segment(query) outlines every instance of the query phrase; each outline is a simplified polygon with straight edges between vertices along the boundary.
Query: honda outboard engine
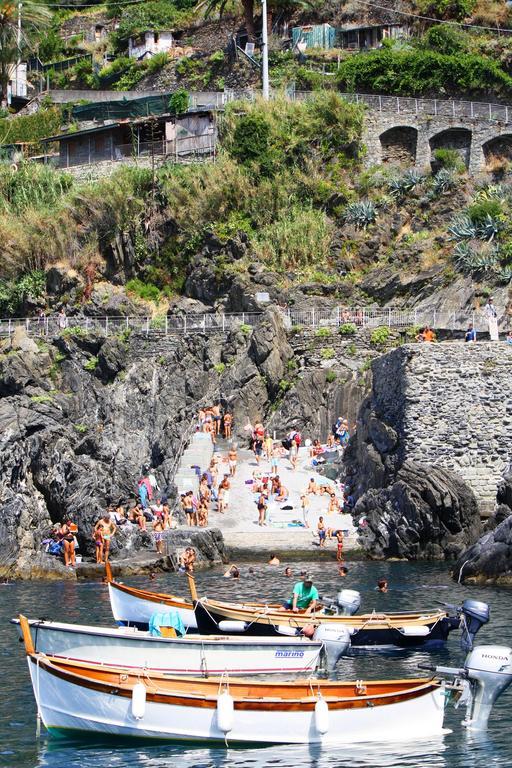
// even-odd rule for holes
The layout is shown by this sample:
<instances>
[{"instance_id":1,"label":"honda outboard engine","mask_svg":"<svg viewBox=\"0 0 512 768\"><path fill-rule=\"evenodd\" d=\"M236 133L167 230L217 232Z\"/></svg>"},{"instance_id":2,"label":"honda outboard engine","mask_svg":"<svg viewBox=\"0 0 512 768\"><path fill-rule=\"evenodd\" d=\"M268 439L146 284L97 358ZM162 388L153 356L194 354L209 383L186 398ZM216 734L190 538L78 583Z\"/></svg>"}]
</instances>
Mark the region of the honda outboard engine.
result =
<instances>
[{"instance_id":1,"label":"honda outboard engine","mask_svg":"<svg viewBox=\"0 0 512 768\"><path fill-rule=\"evenodd\" d=\"M468 652L472 650L475 636L481 627L489 622L490 616L490 611L489 607L486 603L471 599L464 601L460 609L461 629L462 629L461 642L461 647L463 651Z\"/></svg>"},{"instance_id":2,"label":"honda outboard engine","mask_svg":"<svg viewBox=\"0 0 512 768\"><path fill-rule=\"evenodd\" d=\"M512 682L512 651L511 647L489 645L477 647L468 654L462 669L455 669L443 667L437 667L436 672L449 675L455 675L458 679L453 687L457 690L457 682L465 687L458 703L466 703L466 714L463 724L470 730L477 731L487 729L488 720L494 704L499 697L509 686Z\"/></svg>"},{"instance_id":3,"label":"honda outboard engine","mask_svg":"<svg viewBox=\"0 0 512 768\"><path fill-rule=\"evenodd\" d=\"M323 642L328 671L332 671L341 656L346 655L350 647L350 639L351 633L349 629L345 627L330 626L327 624L321 624L315 629L313 640Z\"/></svg>"},{"instance_id":4,"label":"honda outboard engine","mask_svg":"<svg viewBox=\"0 0 512 768\"><path fill-rule=\"evenodd\" d=\"M354 590L344 589L338 593L336 600L337 605L343 615L352 616L357 612L361 604L361 597L359 592Z\"/></svg>"}]
</instances>

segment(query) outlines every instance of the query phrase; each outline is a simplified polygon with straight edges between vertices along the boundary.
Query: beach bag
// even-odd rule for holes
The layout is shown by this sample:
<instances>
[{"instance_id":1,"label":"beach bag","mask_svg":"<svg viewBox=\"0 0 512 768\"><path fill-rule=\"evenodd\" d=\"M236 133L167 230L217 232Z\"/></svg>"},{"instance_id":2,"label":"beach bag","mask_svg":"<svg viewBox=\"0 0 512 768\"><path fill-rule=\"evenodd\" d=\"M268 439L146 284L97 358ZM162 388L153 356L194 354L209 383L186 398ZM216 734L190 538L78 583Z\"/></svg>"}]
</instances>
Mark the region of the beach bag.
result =
<instances>
[{"instance_id":1,"label":"beach bag","mask_svg":"<svg viewBox=\"0 0 512 768\"><path fill-rule=\"evenodd\" d=\"M299 432L295 432L293 439L298 447L300 447L302 440L301 433Z\"/></svg>"},{"instance_id":2,"label":"beach bag","mask_svg":"<svg viewBox=\"0 0 512 768\"><path fill-rule=\"evenodd\" d=\"M282 445L286 450L290 450L292 444L291 441L292 440L286 439L282 441Z\"/></svg>"},{"instance_id":3,"label":"beach bag","mask_svg":"<svg viewBox=\"0 0 512 768\"><path fill-rule=\"evenodd\" d=\"M54 542L49 545L48 550L48 554L57 556L61 555L62 551L62 542Z\"/></svg>"}]
</instances>

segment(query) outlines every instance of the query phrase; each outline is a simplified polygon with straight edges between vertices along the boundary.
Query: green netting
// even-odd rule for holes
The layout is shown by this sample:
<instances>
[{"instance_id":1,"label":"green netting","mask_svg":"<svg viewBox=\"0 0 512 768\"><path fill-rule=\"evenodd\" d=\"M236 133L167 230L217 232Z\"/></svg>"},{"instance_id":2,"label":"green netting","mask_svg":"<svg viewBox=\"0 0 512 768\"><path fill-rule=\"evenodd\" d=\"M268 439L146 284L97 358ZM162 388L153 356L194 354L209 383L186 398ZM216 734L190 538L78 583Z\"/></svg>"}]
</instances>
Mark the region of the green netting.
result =
<instances>
[{"instance_id":1,"label":"green netting","mask_svg":"<svg viewBox=\"0 0 512 768\"><path fill-rule=\"evenodd\" d=\"M76 106L72 108L72 115L77 121L120 119L134 117L142 117L152 115L160 115L169 112L169 101L171 94L169 94L151 96L128 100L124 99L120 101L108 101Z\"/></svg>"}]
</instances>

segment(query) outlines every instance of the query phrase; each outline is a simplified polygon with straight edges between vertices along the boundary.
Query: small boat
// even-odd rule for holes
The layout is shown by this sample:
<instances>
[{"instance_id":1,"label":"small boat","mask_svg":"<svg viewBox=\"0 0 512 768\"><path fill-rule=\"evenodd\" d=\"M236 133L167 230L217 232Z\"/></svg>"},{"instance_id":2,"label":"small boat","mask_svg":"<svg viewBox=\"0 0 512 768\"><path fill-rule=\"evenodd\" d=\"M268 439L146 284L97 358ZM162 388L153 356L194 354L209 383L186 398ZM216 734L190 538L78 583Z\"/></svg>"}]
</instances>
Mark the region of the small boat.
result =
<instances>
[{"instance_id":1,"label":"small boat","mask_svg":"<svg viewBox=\"0 0 512 768\"><path fill-rule=\"evenodd\" d=\"M49 733L90 733L181 741L210 742L237 744L317 743L338 744L356 741L379 741L432 736L443 732L443 685L436 680L428 679L345 683L305 680L274 684L246 679L239 682L222 678L174 678L153 670L100 665L62 659L32 652L28 647L28 664L39 714Z\"/></svg>"},{"instance_id":2,"label":"small boat","mask_svg":"<svg viewBox=\"0 0 512 768\"><path fill-rule=\"evenodd\" d=\"M331 659L331 655L335 650L330 640L301 637L276 637L249 638L226 636L206 636L194 635L158 637L134 628L111 628L72 624L43 620L28 620L34 651L58 658L110 665L127 668L148 667L166 674L178 675L182 674L204 676L224 673L235 674L304 673L314 671L321 666L334 664L350 645L350 637L338 635L337 656ZM20 619L13 619L12 623L20 627ZM168 633L168 629L161 626L161 633Z\"/></svg>"},{"instance_id":3,"label":"small boat","mask_svg":"<svg viewBox=\"0 0 512 768\"><path fill-rule=\"evenodd\" d=\"M355 653L356 649L419 648L437 648L445 643L451 631L461 628L464 650L469 650L479 628L489 621L489 610L487 604L467 599L462 606L453 610L439 609L412 612L374 613L355 615L343 615L344 610L355 611L360 603L341 598L338 606L327 606L314 614L283 612L278 604L248 603L230 603L206 599L197 600L194 580L189 578L193 602L173 596L134 588L112 581L108 583L112 612L117 623L147 629L152 614L157 610L176 609L189 629L198 629L201 634L244 634L254 636L283 635L302 631L306 625L345 627L351 634L351 647ZM339 594L357 594L348 589Z\"/></svg>"},{"instance_id":4,"label":"small boat","mask_svg":"<svg viewBox=\"0 0 512 768\"><path fill-rule=\"evenodd\" d=\"M177 741L241 744L334 744L414 740L442 734L447 687L459 697L464 693L467 708L465 724L469 729L484 730L495 700L512 683L512 649L499 646L480 646L469 654L462 669L439 668L442 673L456 679L448 686L438 677L399 680L336 682L307 679L274 683L245 679L231 681L227 675L217 678L174 677L146 668L133 669L62 659L35 652L27 619L19 616L38 713L49 733L70 735L89 733Z\"/></svg>"}]
</instances>

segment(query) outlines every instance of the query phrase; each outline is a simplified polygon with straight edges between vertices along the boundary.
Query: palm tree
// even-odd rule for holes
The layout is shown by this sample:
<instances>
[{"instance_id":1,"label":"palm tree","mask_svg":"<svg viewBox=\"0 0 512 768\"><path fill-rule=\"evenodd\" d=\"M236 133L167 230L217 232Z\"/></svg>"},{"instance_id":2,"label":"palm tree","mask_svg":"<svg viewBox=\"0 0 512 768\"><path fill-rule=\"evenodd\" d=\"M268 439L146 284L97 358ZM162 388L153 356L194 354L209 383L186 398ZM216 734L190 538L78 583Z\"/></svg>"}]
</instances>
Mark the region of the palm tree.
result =
<instances>
[{"instance_id":1,"label":"palm tree","mask_svg":"<svg viewBox=\"0 0 512 768\"><path fill-rule=\"evenodd\" d=\"M255 33L254 10L254 0L241 0L243 10L246 29L249 39L254 41ZM221 17L229 0L200 0L197 4L197 8L204 8L205 16L208 17L212 12L217 11Z\"/></svg>"},{"instance_id":2,"label":"palm tree","mask_svg":"<svg viewBox=\"0 0 512 768\"><path fill-rule=\"evenodd\" d=\"M33 43L39 32L48 26L51 18L51 14L47 7L34 0L23 0L22 4L7 0L0 0L0 101L7 99L8 84L15 66L24 51L31 48ZM21 14L21 30L18 29L19 14Z\"/></svg>"}]
</instances>

